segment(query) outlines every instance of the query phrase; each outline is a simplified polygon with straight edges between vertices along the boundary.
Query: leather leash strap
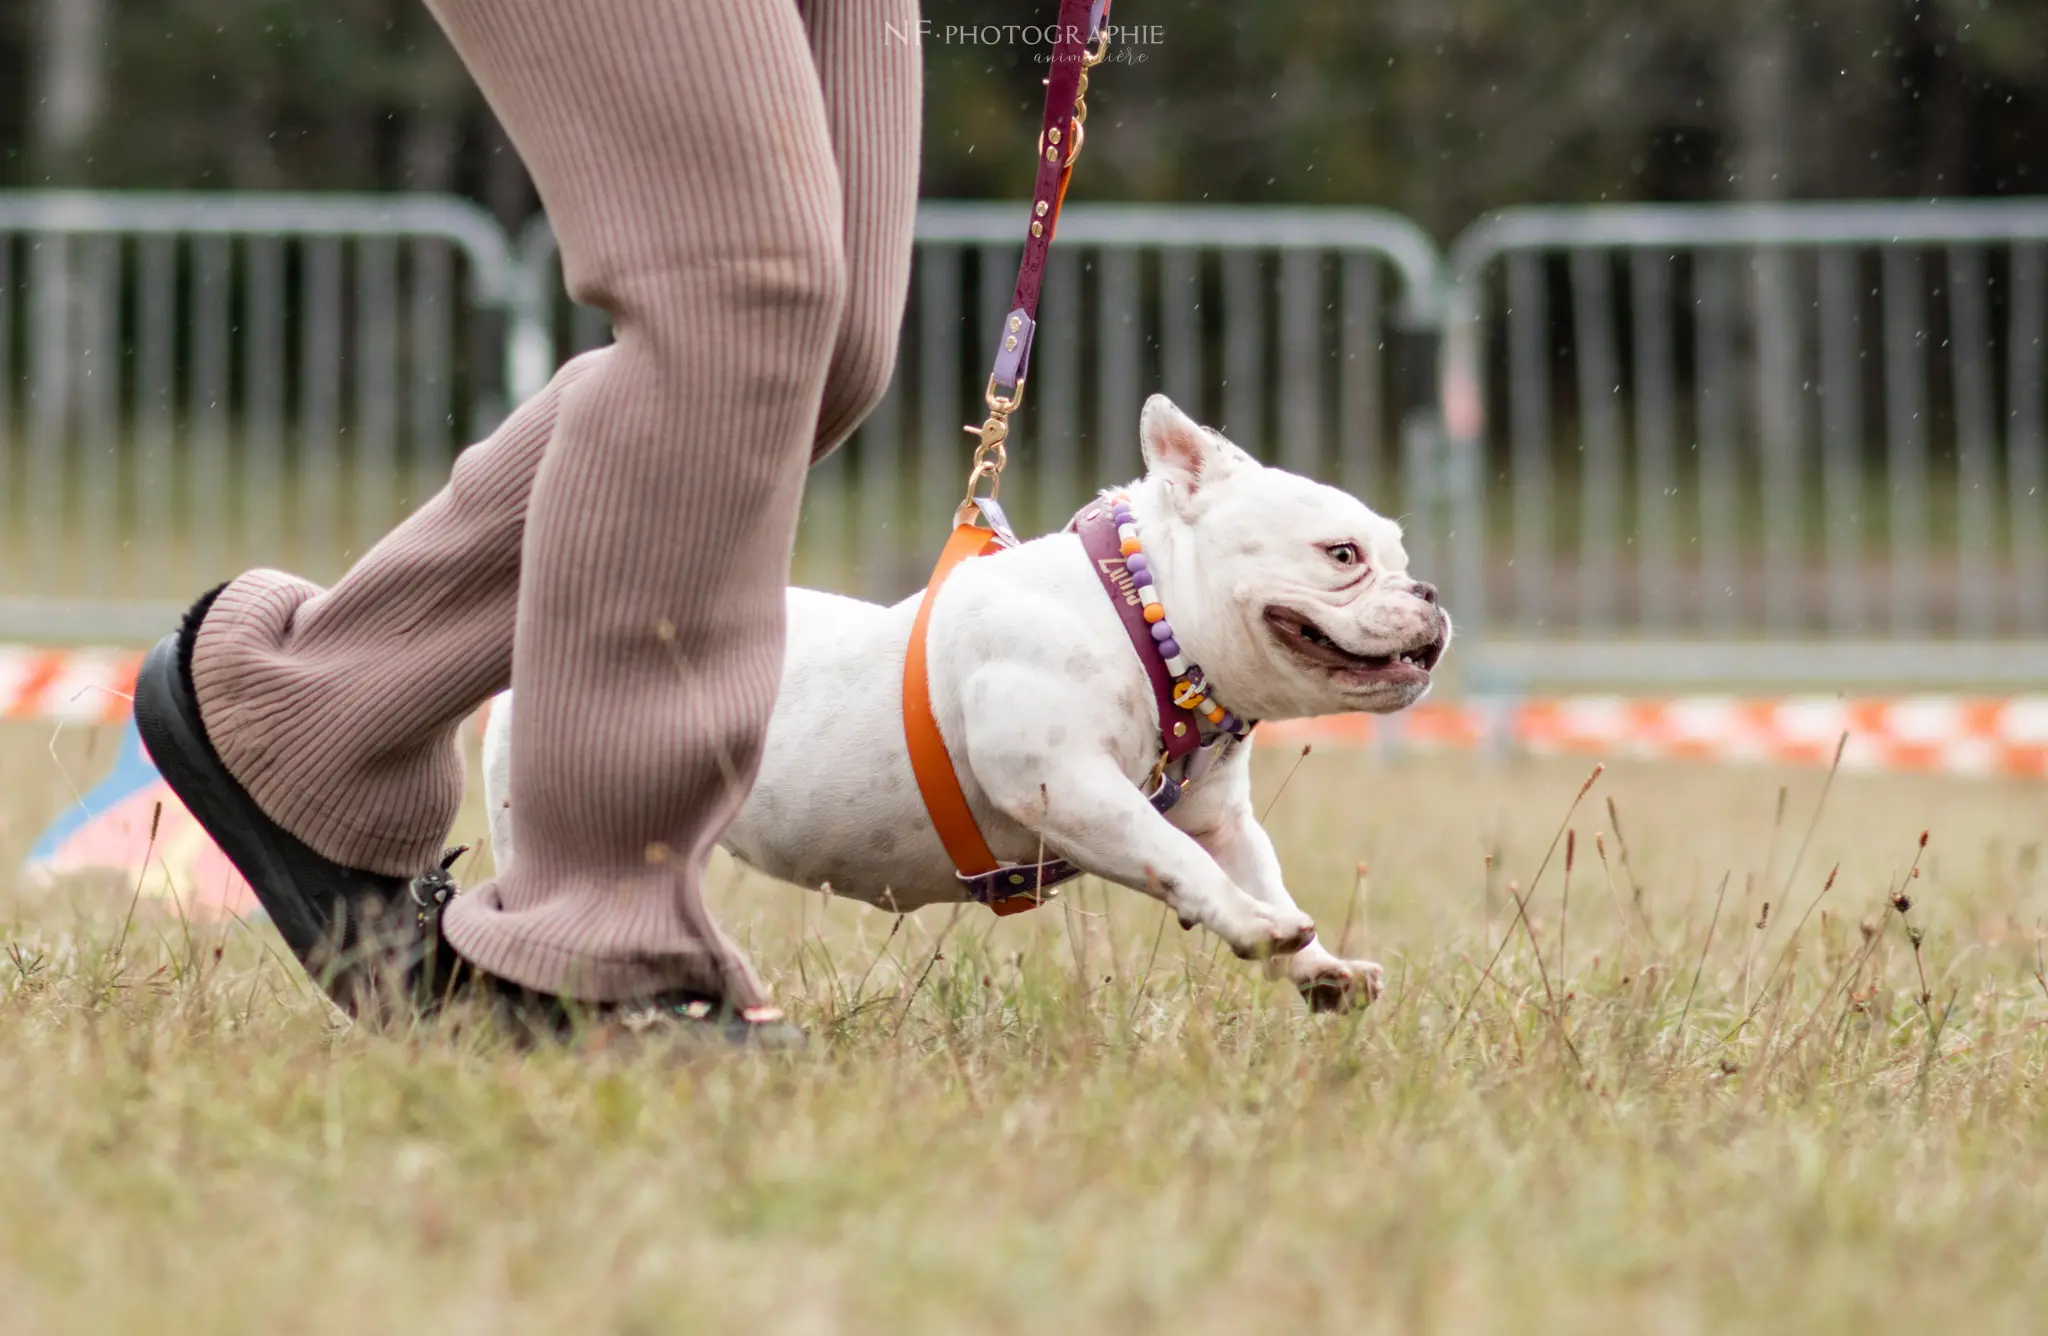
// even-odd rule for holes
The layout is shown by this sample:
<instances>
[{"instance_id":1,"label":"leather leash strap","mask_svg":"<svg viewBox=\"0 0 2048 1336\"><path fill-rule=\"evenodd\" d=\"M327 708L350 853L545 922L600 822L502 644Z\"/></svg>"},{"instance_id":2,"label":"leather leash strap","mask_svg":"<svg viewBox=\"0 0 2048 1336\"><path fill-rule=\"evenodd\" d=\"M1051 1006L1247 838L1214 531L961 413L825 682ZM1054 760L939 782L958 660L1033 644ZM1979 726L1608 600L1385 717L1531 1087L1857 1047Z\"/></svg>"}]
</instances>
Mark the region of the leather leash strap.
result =
<instances>
[{"instance_id":1,"label":"leather leash strap","mask_svg":"<svg viewBox=\"0 0 2048 1336\"><path fill-rule=\"evenodd\" d=\"M1046 260L1084 129L1075 112L1089 47L1097 40L1110 9L1110 0L1062 0L1038 144L1038 166L1032 198L1032 212L1013 296L1012 308L1006 316L991 377L992 388L1006 395L1012 395L1026 376L1036 326L1035 318Z\"/></svg>"}]
</instances>

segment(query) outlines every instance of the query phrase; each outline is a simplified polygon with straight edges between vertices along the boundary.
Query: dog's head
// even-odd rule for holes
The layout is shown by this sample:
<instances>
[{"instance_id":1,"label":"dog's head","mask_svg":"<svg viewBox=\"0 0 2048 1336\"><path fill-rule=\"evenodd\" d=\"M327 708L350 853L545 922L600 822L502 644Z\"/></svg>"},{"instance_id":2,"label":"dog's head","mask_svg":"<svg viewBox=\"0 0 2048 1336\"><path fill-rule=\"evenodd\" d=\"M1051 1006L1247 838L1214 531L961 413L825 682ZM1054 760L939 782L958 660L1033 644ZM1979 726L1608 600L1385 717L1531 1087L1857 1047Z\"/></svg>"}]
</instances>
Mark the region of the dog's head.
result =
<instances>
[{"instance_id":1,"label":"dog's head","mask_svg":"<svg viewBox=\"0 0 2048 1336\"><path fill-rule=\"evenodd\" d=\"M1259 463L1218 434L1194 422L1164 396L1154 395L1144 406L1140 433L1148 473L1135 494L1144 543L1177 636L1227 707L1249 717L1273 719L1358 711L1392 713L1421 699L1451 639L1451 622L1431 586L1410 577L1399 526L1341 490Z\"/></svg>"}]
</instances>

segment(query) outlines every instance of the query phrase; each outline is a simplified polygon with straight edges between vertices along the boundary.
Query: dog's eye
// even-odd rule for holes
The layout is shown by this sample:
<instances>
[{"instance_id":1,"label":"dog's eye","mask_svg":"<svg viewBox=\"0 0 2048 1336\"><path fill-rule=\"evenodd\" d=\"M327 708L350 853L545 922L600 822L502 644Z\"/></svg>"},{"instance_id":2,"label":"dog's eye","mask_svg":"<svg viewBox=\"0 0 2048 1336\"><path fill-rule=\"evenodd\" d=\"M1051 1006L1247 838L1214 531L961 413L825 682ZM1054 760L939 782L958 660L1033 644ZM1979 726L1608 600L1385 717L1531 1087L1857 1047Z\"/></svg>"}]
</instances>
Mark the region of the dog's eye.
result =
<instances>
[{"instance_id":1,"label":"dog's eye","mask_svg":"<svg viewBox=\"0 0 2048 1336\"><path fill-rule=\"evenodd\" d=\"M1361 564L1363 559L1358 547L1354 544L1346 542L1326 545L1325 550L1329 557L1340 566L1355 566Z\"/></svg>"}]
</instances>

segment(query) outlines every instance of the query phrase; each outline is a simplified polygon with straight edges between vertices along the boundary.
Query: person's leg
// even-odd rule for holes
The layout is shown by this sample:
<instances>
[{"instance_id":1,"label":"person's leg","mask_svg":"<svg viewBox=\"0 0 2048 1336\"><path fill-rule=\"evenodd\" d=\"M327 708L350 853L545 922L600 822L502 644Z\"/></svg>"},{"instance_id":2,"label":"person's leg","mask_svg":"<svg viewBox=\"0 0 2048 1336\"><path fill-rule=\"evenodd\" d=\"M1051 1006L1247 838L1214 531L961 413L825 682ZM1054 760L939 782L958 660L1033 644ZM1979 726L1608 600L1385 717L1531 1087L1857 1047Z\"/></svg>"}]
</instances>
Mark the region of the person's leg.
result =
<instances>
[{"instance_id":1,"label":"person's leg","mask_svg":"<svg viewBox=\"0 0 2048 1336\"><path fill-rule=\"evenodd\" d=\"M850 285L819 415L812 459L822 458L850 435L886 392L894 369L911 268L918 187L922 100L922 56L917 44L918 0L806 0L804 8L841 180Z\"/></svg>"},{"instance_id":2,"label":"person's leg","mask_svg":"<svg viewBox=\"0 0 2048 1336\"><path fill-rule=\"evenodd\" d=\"M461 801L462 773L456 730L476 707L510 681L521 546L530 492L566 385L609 349L573 361L486 440L459 455L451 482L328 590L278 571L251 571L227 586L209 614L194 661L195 683L210 731L228 768L272 818L320 854L344 865L407 877L432 864ZM892 374L910 269L917 185L921 63L915 46L916 0L829 4L813 0L804 13L841 180L849 284L811 451L815 459L841 444L883 395Z\"/></svg>"},{"instance_id":3,"label":"person's leg","mask_svg":"<svg viewBox=\"0 0 2048 1336\"><path fill-rule=\"evenodd\" d=\"M509 683L522 542L529 494L567 387L611 354L607 348L567 363L541 393L518 408L490 438L459 455L449 484L370 551L329 591L279 571L255 570L233 580L215 599L200 629L192 660L193 683L209 736L226 767L270 817L321 855L347 867L407 878L433 865L460 805L464 776L456 731L478 706Z\"/></svg>"},{"instance_id":4,"label":"person's leg","mask_svg":"<svg viewBox=\"0 0 2048 1336\"><path fill-rule=\"evenodd\" d=\"M606 48L633 52L609 79L610 110L647 118L672 89L720 90L715 111L697 107L690 136L612 168L634 181L625 194L653 226L625 247L647 246L644 264L620 263L617 213L556 216L572 293L613 313L616 356L571 388L533 493L513 666L521 706L511 745L511 793L522 819L520 860L506 876L457 900L444 919L448 941L475 965L529 987L599 1001L682 987L717 992L739 1007L766 1000L749 964L708 918L699 887L712 845L751 787L780 676L784 593L804 470L817 439L827 370L842 327L849 260L828 118L797 9L780 8L748 32L733 31L732 9L709 4L635 16ZM473 54L464 32L466 3L447 3L444 21L494 102L561 78L556 42L515 46L504 64L489 33ZM883 60L854 94L900 104L900 71L915 70L916 51L898 44L893 82ZM574 129L545 118L537 131L569 142L536 154L590 169ZM658 222L694 206L720 223L702 236L660 236ZM887 38L877 23L843 39L882 53Z\"/></svg>"},{"instance_id":5,"label":"person's leg","mask_svg":"<svg viewBox=\"0 0 2048 1336\"><path fill-rule=\"evenodd\" d=\"M527 491L567 381L610 354L580 362L486 445L466 453L450 490L378 548L327 595L281 576L259 572L234 583L204 626L196 668L207 720L235 772L269 813L328 857L405 876L429 863L453 814L460 787L452 736L456 721L506 679L517 542ZM826 25L813 16L812 38L830 89L829 126L847 170L850 216L844 231L853 289L840 321L823 415L810 434L825 449L850 430L886 384L907 273L916 159L917 53L884 37L884 13L854 5ZM588 987L561 984L587 996L638 990L654 976L705 984L706 969L663 961L665 954L705 962L706 952L668 939L706 935L694 885L702 848L730 812L731 794L707 804L685 795L696 836L631 842L638 882L667 883L678 908L645 932L629 912L623 929L611 914L533 912L560 884L544 882L508 902L501 887L481 899L468 938L458 910L449 931L482 957L536 987L580 971L579 935L621 940L640 965ZM554 151L559 172L540 171L581 296L612 302L616 319L651 277L662 288L661 225L652 229L657 255L606 253L580 277L576 258L594 244L617 248L618 201L601 217L564 215L560 179L573 181L572 205L603 196L612 179L649 156L641 150L620 163L589 162L588 127L571 115L548 114L538 89L520 86L511 93L558 143L522 146L536 160ZM478 17L459 4L444 16L453 24L475 24L469 42L510 42L475 63L498 62L484 86L497 97L532 55L502 28L526 20L526 5ZM670 536L656 544L677 570L689 571L693 535L731 557L717 531L735 518L726 507L707 517L693 500L665 517ZM617 93L617 80L569 64L590 54L571 41L546 52L562 69L563 97L597 86ZM771 618L779 621L779 578L787 553L789 480L780 480L783 517L766 522L776 537L760 568L777 573ZM624 210L673 214L690 233L703 231L688 200L653 201L643 188ZM747 977L730 948L714 937L710 963L721 977ZM662 90L716 84L706 70L676 67ZM654 640L672 674L690 609L679 606L673 647ZM724 228L710 242L731 244L733 208L698 200ZM540 971L502 962L507 942L513 956L539 954L557 963ZM664 873L650 873L645 861L649 844L673 850ZM580 877L563 890L571 900L602 890ZM909 5L890 0L899 32L915 19ZM599 46L614 41L621 16L607 15L611 35L584 33ZM634 36L618 47L630 56L654 51ZM721 133L711 150L741 148L743 138ZM747 427L726 424L724 441L747 440ZM727 45L740 29L728 21L717 28ZM752 749L727 742L728 764ZM755 194L741 179L724 196ZM587 956L602 975L606 951ZM546 923L572 926L551 938ZM760 490L759 475L739 487Z\"/></svg>"}]
</instances>

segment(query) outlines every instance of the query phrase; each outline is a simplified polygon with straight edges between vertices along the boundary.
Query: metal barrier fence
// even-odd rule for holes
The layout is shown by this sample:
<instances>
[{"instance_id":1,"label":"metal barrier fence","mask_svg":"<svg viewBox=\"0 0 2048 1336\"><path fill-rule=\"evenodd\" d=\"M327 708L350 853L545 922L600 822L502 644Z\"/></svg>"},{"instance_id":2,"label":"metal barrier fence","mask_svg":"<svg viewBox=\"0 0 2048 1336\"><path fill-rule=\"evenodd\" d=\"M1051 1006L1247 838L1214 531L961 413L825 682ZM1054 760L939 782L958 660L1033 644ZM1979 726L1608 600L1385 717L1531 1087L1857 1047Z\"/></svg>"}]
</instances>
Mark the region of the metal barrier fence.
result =
<instances>
[{"instance_id":1,"label":"metal barrier fence","mask_svg":"<svg viewBox=\"0 0 2048 1336\"><path fill-rule=\"evenodd\" d=\"M1459 550L1451 604L1482 637L1468 669L1485 681L1595 680L2038 682L2048 671L2048 483L2043 454L2043 334L2048 312L2048 202L2028 201L1512 210L1479 223L1452 248L1445 385Z\"/></svg>"},{"instance_id":2,"label":"metal barrier fence","mask_svg":"<svg viewBox=\"0 0 2048 1336\"><path fill-rule=\"evenodd\" d=\"M1406 416L1399 403L1405 332L1433 328L1439 277L1436 248L1414 223L1386 212L1342 209L1209 209L1075 204L1065 208L1045 280L1039 340L1024 408L1013 422L1006 507L1024 533L1058 527L1100 487L1139 475L1138 418L1145 395L1159 389L1267 461L1346 486L1396 514L1439 439L1425 361ZM812 472L796 564L804 582L870 597L897 598L923 585L934 542L960 500L968 440L961 427L983 415L975 387L984 382L1015 277L1022 205L940 202L920 208L911 288L894 386L854 439ZM555 346L575 353L607 339L603 317L559 298L544 317ZM553 240L541 223L524 239L520 252L535 266L554 262Z\"/></svg>"},{"instance_id":3,"label":"metal barrier fence","mask_svg":"<svg viewBox=\"0 0 2048 1336\"><path fill-rule=\"evenodd\" d=\"M517 289L511 251L491 217L461 200L425 197L215 196L0 192L0 637L136 639L161 630L195 589L259 563L330 577L445 480L454 450L502 412L503 336L496 316Z\"/></svg>"},{"instance_id":4,"label":"metal barrier fence","mask_svg":"<svg viewBox=\"0 0 2048 1336\"><path fill-rule=\"evenodd\" d=\"M1346 486L1407 525L1416 571L1439 581L1464 633L1454 658L1468 685L1711 682L1991 684L2048 678L2048 480L2044 480L2041 343L2048 314L2048 200L1969 203L1520 209L1481 220L1444 260L1408 220L1369 210L1070 206L1047 278L1041 340L1005 500L1024 529L1054 527L1099 486L1136 475L1138 405L1159 388L1263 458ZM609 337L602 317L566 301L544 226L511 242L475 207L445 198L0 194L0 638L138 640L165 626L194 588L261 561L327 578L445 478L450 457L573 352ZM1013 274L1018 205L925 204L896 385L853 442L814 472L796 564L804 582L884 598L913 590L957 498L969 422Z\"/></svg>"}]
</instances>

